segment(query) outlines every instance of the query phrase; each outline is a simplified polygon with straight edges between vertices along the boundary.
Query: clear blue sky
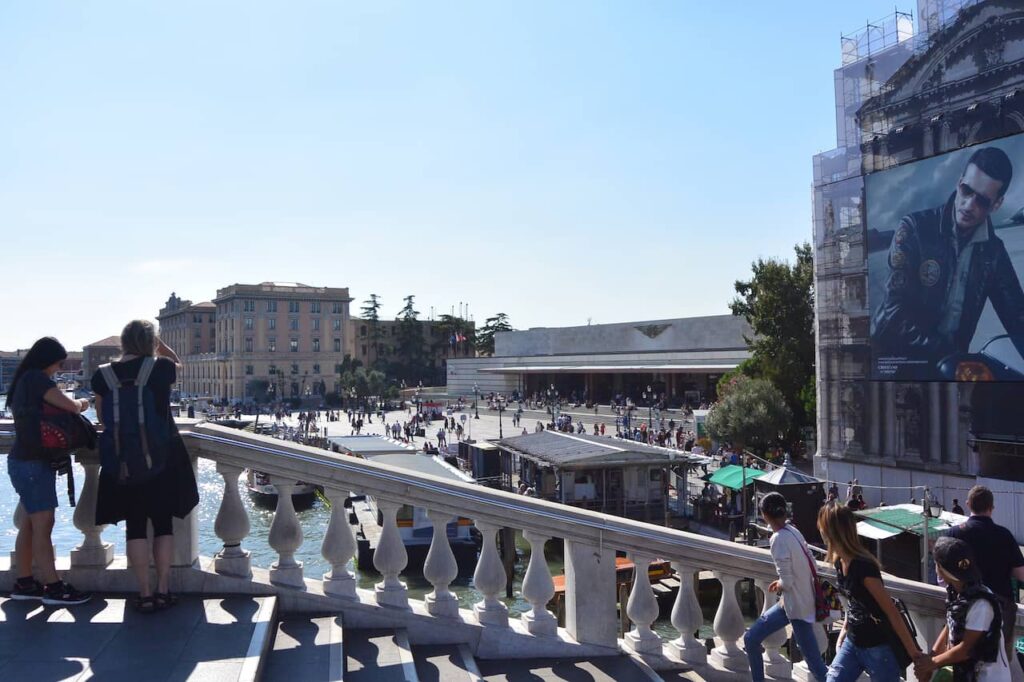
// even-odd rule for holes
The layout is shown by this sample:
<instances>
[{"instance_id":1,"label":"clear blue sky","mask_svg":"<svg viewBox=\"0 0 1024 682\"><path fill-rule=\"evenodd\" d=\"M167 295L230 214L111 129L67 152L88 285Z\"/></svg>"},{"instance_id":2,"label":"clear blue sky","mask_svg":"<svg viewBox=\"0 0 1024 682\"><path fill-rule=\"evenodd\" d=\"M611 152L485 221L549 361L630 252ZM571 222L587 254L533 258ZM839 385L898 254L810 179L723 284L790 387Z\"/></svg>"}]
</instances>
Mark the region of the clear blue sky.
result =
<instances>
[{"instance_id":1,"label":"clear blue sky","mask_svg":"<svg viewBox=\"0 0 1024 682\"><path fill-rule=\"evenodd\" d=\"M424 314L466 301L476 321L503 310L517 327L595 323L725 313L737 280L757 257L789 257L794 243L811 238L811 155L835 146L832 72L839 62L839 35L893 11L893 0L753 2L362 2L32 2L0 4L0 274L0 349L24 348L40 335L55 334L73 348L114 333L131 317L153 317L172 290L196 301L210 299L221 285L277 279L351 288L354 312L371 291L383 296L385 315L394 315L409 292Z\"/></svg>"}]
</instances>

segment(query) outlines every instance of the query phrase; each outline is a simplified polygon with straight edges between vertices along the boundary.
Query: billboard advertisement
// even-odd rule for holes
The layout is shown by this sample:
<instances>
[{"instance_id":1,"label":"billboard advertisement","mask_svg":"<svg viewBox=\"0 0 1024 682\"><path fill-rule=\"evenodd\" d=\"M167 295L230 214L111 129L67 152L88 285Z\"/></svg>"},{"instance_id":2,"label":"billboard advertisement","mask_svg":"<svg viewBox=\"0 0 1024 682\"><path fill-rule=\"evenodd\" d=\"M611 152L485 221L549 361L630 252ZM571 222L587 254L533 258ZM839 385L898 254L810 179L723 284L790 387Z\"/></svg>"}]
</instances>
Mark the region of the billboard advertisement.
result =
<instances>
[{"instance_id":1,"label":"billboard advertisement","mask_svg":"<svg viewBox=\"0 0 1024 682\"><path fill-rule=\"evenodd\" d=\"M1020 282L1024 269L1024 134L1017 134L868 175L865 184L866 221L868 258L868 301L871 319L871 377L876 380L941 381L1024 381L1024 291Z\"/></svg>"}]
</instances>

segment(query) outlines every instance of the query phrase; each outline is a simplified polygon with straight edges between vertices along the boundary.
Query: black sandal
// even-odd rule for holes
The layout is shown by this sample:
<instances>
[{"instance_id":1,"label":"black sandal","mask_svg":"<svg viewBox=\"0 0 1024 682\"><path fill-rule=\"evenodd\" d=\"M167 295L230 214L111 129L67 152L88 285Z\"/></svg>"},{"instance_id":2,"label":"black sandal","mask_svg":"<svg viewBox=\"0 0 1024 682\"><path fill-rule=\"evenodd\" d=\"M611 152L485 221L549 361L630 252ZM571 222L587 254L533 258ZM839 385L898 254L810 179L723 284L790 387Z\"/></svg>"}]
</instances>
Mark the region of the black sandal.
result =
<instances>
[{"instance_id":1,"label":"black sandal","mask_svg":"<svg viewBox=\"0 0 1024 682\"><path fill-rule=\"evenodd\" d=\"M143 614L151 614L155 612L158 607L156 598L153 596L148 597L136 597L133 602L133 607L136 612Z\"/></svg>"},{"instance_id":2,"label":"black sandal","mask_svg":"<svg viewBox=\"0 0 1024 682\"><path fill-rule=\"evenodd\" d=\"M169 593L160 593L154 593L155 607L162 610L175 606L178 602L178 597Z\"/></svg>"}]
</instances>

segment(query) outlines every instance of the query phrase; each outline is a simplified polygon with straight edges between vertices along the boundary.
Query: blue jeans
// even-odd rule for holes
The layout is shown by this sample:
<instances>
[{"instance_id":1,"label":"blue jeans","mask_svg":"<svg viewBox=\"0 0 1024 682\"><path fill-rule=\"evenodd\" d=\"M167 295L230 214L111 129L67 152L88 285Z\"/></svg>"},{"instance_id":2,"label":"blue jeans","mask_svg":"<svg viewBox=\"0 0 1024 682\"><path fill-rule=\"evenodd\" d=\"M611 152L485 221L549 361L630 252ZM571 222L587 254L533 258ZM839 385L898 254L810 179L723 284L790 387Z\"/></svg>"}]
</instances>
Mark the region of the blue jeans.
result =
<instances>
[{"instance_id":1,"label":"blue jeans","mask_svg":"<svg viewBox=\"0 0 1024 682\"><path fill-rule=\"evenodd\" d=\"M744 635L744 642L750 666L752 682L761 682L765 679L762 656L763 650L761 644L768 636L784 627L788 624L792 625L794 638L814 678L820 682L825 682L828 670L822 658L814 632L814 625L806 621L798 620L790 621L781 604L776 604L763 613Z\"/></svg>"},{"instance_id":2,"label":"blue jeans","mask_svg":"<svg viewBox=\"0 0 1024 682\"><path fill-rule=\"evenodd\" d=\"M865 648L857 647L847 636L840 647L828 671L827 682L854 682L866 671L873 682L900 682L901 678L897 660L890 646L886 644Z\"/></svg>"},{"instance_id":3,"label":"blue jeans","mask_svg":"<svg viewBox=\"0 0 1024 682\"><path fill-rule=\"evenodd\" d=\"M48 461L38 460L21 460L8 455L7 460L9 476L15 489L26 512L30 514L55 509L58 505L56 491L56 474Z\"/></svg>"}]
</instances>

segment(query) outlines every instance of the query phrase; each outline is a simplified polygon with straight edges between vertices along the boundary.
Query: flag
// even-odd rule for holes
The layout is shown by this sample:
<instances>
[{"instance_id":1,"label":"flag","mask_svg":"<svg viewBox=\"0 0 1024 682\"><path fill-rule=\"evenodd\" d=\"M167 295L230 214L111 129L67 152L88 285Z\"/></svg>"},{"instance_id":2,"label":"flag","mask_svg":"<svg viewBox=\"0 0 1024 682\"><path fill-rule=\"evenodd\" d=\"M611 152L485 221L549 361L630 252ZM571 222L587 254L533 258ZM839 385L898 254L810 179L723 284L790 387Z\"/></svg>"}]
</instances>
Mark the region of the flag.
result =
<instances>
[{"instance_id":1,"label":"flag","mask_svg":"<svg viewBox=\"0 0 1024 682\"><path fill-rule=\"evenodd\" d=\"M452 334L449 341L451 346L455 346L457 342L457 338L456 334Z\"/></svg>"}]
</instances>

